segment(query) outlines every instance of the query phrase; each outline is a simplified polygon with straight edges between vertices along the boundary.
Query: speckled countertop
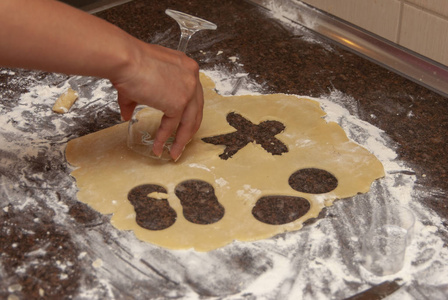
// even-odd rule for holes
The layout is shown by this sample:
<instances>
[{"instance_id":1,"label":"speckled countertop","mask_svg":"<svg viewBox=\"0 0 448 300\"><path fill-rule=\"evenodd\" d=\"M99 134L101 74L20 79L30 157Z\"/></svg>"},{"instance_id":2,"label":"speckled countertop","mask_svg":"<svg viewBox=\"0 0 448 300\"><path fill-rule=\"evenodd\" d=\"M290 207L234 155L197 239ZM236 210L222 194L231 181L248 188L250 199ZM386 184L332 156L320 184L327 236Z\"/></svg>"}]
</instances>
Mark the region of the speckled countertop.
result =
<instances>
[{"instance_id":1,"label":"speckled countertop","mask_svg":"<svg viewBox=\"0 0 448 300\"><path fill-rule=\"evenodd\" d=\"M136 241L132 234L115 230L110 224L108 216L102 216L75 199L76 186L64 157L64 148L68 140L120 123L113 88L101 85L100 80L31 71L0 69L0 124L14 127L18 132L1 131L2 143L0 162L1 189L0 276L0 298L5 299L14 295L20 299L40 298L45 299L174 299L192 297L219 297L233 299L257 299L256 293L243 293L249 285L275 266L271 259L275 252L286 258L290 253L269 244L269 249L263 250L263 242L254 248L240 244L207 254L178 254ZM325 98L333 91L338 91L351 98L355 104L349 107L350 113L384 131L394 145L398 158L413 170L404 175L415 176L415 188L419 202L442 218L440 224L422 223L436 226L434 233L445 245L448 241L448 156L448 99L339 47L298 26L292 28L272 16L268 11L249 2L233 0L225 1L151 1L137 0L96 14L140 39L176 49L179 33L177 25L164 12L167 7L199 16L218 24L217 31L197 33L188 48L189 55L198 61L201 68L226 70L229 74L247 73L250 81L258 83L264 93L285 93ZM48 113L42 120L25 111L21 116L26 120L25 125L9 115L21 103L19 99L37 83L59 88L68 82L84 88L82 97L89 98L89 88L100 88L106 96L100 101L75 108L72 117L61 120L63 134L41 136L43 131L50 131L55 128L51 123L56 117ZM304 285L302 296L307 299L322 298L344 299L376 284L360 279L356 266L349 266L354 278L335 289L324 275L320 283ZM426 285L416 280L406 284L404 292L415 298L441 299L448 291L445 282ZM295 286L295 276L289 276L263 296L269 299L287 298L287 289ZM338 212L349 210L352 199L340 202L324 211L321 218L338 222ZM212 264L195 266L204 270L194 276L194 265L182 264L182 259L190 259ZM208 274L219 273L211 266L216 262L215 268L224 268L225 278L213 278L213 282L207 282ZM342 261L349 261L350 245L340 242ZM50 109L49 105L35 104L33 110ZM293 263L311 263L295 258L302 254L298 249ZM314 226L324 226L319 221L304 227L305 231ZM137 250L129 245L129 241L138 245ZM20 148L23 143L35 149ZM311 261L316 257L304 252ZM172 275L173 269L183 276ZM32 142L23 142L36 137ZM327 249L320 254L329 254ZM339 235L342 240L349 237Z\"/></svg>"}]
</instances>

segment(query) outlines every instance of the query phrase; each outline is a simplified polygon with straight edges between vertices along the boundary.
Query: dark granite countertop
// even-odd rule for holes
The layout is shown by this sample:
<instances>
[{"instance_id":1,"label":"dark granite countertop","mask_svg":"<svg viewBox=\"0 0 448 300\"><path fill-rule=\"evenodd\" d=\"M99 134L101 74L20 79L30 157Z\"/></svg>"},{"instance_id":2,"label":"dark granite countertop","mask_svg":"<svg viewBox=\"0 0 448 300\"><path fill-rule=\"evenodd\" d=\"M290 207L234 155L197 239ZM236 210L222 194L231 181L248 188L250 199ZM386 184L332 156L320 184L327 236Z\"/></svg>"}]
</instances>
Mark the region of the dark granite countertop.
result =
<instances>
[{"instance_id":1,"label":"dark granite countertop","mask_svg":"<svg viewBox=\"0 0 448 300\"><path fill-rule=\"evenodd\" d=\"M52 125L56 117L47 114L43 120L28 114L22 114L26 127L14 117L8 116L19 103L19 99L38 83L58 88L69 82L85 88L84 97L88 97L88 88L101 86L100 80L31 71L0 69L0 123L15 127L16 132L1 131L2 144L0 162L1 191L0 209L0 299L13 294L20 299L128 299L153 299L227 297L231 299L257 299L255 293L238 294L273 266L269 254L282 251L270 248L267 255L260 244L255 250L241 245L213 252L202 258L205 263L219 261L216 267L228 266L227 278L215 278L211 284L207 282L207 272L213 272L213 267L201 266L204 270L195 275L190 272L194 267L187 264L181 267L183 256L151 245L144 245L126 232L119 232L110 225L109 216L103 216L75 200L76 186L64 157L64 148L68 140L120 123L113 88L101 87L106 95L102 101L74 109L75 117L62 120L62 125ZM96 14L142 40L176 49L179 35L179 28L164 12L167 7L199 16L218 24L218 30L197 33L188 48L189 55L198 61L202 70L218 68L231 74L248 73L248 80L258 83L264 93L284 93L326 98L334 90L352 98L355 104L347 107L353 115L381 129L390 139L400 160L412 169L403 175L415 176L414 194L417 201L441 217L441 224L432 224L429 218L421 224L435 226L434 235L446 244L448 240L448 142L448 99L441 96L332 43L299 26L293 28L270 15L268 11L249 2L233 0L223 1L152 1L136 0ZM335 291L330 288L331 279L324 274L320 283L303 285L305 299L346 298L376 284L372 281L364 280L350 258L353 250L349 244L349 237L340 234L342 257L353 277L344 283L344 288ZM445 281L431 286L420 282L416 275L412 282L406 282L403 292L415 298L441 299L448 292ZM365 204L369 197L341 201L324 211L319 219L337 223L339 212L349 209L355 200ZM270 299L287 299L285 289L296 284L293 275L264 294ZM330 255L327 250L315 254L305 253L306 259L298 260L299 249L290 261L299 264L309 264L321 254ZM40 136L37 131L50 131L56 127L63 130L63 134ZM305 231L314 226L324 226L317 221L304 227ZM179 270L179 277L171 276L169 270ZM128 245L127 240L136 243L137 250ZM189 259L200 254L189 253ZM36 148L20 148L26 144ZM30 259L33 255L37 256L35 263ZM23 142L37 137L33 142Z\"/></svg>"}]
</instances>

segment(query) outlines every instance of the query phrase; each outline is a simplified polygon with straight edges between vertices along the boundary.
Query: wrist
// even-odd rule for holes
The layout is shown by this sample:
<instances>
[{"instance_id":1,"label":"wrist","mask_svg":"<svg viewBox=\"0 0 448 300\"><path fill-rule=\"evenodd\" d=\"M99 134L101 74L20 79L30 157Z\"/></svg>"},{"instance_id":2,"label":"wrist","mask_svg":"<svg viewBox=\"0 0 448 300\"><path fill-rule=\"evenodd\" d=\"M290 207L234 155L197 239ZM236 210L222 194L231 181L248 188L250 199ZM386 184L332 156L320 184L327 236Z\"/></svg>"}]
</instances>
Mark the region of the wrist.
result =
<instances>
[{"instance_id":1,"label":"wrist","mask_svg":"<svg viewBox=\"0 0 448 300\"><path fill-rule=\"evenodd\" d=\"M141 61L141 57L140 44L143 43L136 38L125 33L122 39L123 47L120 51L115 51L115 54L112 59L113 62L111 68L108 72L104 77L108 78L113 84L118 84L123 83L128 81L135 76Z\"/></svg>"}]
</instances>

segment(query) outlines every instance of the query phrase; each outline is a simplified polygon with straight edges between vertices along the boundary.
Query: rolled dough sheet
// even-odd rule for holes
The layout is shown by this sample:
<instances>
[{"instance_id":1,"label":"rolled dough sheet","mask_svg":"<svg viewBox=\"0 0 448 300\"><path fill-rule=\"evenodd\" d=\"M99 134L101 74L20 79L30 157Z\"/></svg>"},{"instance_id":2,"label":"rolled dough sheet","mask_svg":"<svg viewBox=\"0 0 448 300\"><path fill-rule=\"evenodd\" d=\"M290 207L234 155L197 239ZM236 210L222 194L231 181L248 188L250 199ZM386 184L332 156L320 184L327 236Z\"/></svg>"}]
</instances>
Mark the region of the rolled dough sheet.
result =
<instances>
[{"instance_id":1,"label":"rolled dough sheet","mask_svg":"<svg viewBox=\"0 0 448 300\"><path fill-rule=\"evenodd\" d=\"M212 79L200 74L205 96L204 117L201 127L186 149L178 162L158 161L139 155L126 147L127 122L70 141L67 146L66 155L68 162L77 168L72 173L76 180L79 191L77 198L103 214L113 214L111 222L117 229L134 231L135 235L141 240L172 249L194 248L198 251L209 251L223 246L235 240L250 241L268 238L280 233L301 229L304 221L318 216L323 207L331 205L335 199L341 199L367 192L374 180L384 176L384 169L379 160L366 149L348 139L342 128L334 122L327 123L323 118L325 114L318 102L306 98L282 94L237 96L224 97L216 93ZM282 122L287 128L275 137L288 146L288 152L281 155L272 155L257 144L250 143L227 160L219 158L225 147L204 142L200 139L236 131L225 121L229 112L237 112L256 125L268 119ZM126 195L132 188L143 184L157 184L167 189L169 205L177 212L177 219L173 225L163 230L150 230L140 227L135 220L136 214ZM225 209L224 217L216 223L205 225L194 224L186 220L182 213L182 206L174 191L179 183L192 179L205 181L213 186L218 200ZM312 206L303 217L284 225L270 225L258 221L251 212L258 199L268 195L282 195L306 198ZM338 185L333 191L323 194L310 194L296 191L289 186L288 179L295 171L305 168L316 168L328 171L338 179ZM143 110L153 131L157 128L162 114L154 109Z\"/></svg>"}]
</instances>

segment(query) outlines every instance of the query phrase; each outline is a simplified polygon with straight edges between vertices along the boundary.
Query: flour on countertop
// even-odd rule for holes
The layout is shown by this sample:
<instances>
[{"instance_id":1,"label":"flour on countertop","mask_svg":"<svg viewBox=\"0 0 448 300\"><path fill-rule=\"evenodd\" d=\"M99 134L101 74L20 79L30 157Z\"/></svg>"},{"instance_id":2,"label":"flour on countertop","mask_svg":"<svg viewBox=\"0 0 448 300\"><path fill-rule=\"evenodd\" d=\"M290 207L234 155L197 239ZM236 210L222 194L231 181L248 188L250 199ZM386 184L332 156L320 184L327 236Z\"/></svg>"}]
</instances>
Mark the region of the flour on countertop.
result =
<instances>
[{"instance_id":1,"label":"flour on countertop","mask_svg":"<svg viewBox=\"0 0 448 300\"><path fill-rule=\"evenodd\" d=\"M315 28L316 24L316 19L305 14L301 14L302 21L307 27L300 26L297 22L293 22L297 17L296 9L291 9L290 4L288 3L283 3L286 1L271 1L265 4L268 10L266 12L267 17L273 18L273 19L281 21L283 25L287 27L289 31L293 34L297 34L302 39L310 43L318 44L329 52L333 51L333 48L330 44L319 38L316 38L316 34L309 34L309 28ZM299 1L292 1L292 5L299 7L304 6L308 5Z\"/></svg>"},{"instance_id":2,"label":"flour on countertop","mask_svg":"<svg viewBox=\"0 0 448 300\"><path fill-rule=\"evenodd\" d=\"M117 291L128 289L135 292L134 297L143 296L149 287L164 297L188 299L202 299L208 295L230 300L259 298L266 299L343 299L386 280L402 279L404 287L387 299L413 299L419 292L414 286L448 286L448 250L436 231L444 231L441 219L418 200L438 191L421 191L416 186L416 178L411 168L397 158L396 145L383 131L356 116L356 100L338 91L333 91L324 97L314 98L327 114L326 121L338 123L350 138L376 155L383 164L386 172L385 178L375 181L368 193L339 201L327 209L325 217L295 232L287 233L265 240L243 243L237 241L220 249L206 253L199 253L192 250L167 250L138 240L131 232L119 231L106 222L90 228L76 222L67 213L68 205L54 194L43 194L45 203L54 211L53 221L69 232L74 244L79 249L78 262L54 262L54 266L60 269L62 276L70 264L79 263L96 279L80 281L79 292L75 299L121 298ZM29 91L21 95L16 104L0 115L0 149L6 154L0 158L2 168L14 170L10 179L2 177L0 194L6 195L0 203L2 211L8 212L8 203L20 210L39 208L42 204L33 197L25 197L14 190L24 185L36 186L36 197L40 195L38 189L58 189L69 198L76 199L76 186L67 169L55 173L51 168L65 164L64 149L66 142L80 134L75 128L77 123L97 121L103 110L108 109L118 114L115 92L107 80L79 77L63 78L60 84L36 82L27 86ZM407 250L404 268L395 275L376 277L361 267L359 238L367 231L370 212L377 207L397 204L411 207L417 218L414 238ZM218 68L204 72L215 81L218 93L230 96L240 77L245 79L236 91L236 95L261 94L264 89L244 74L237 75ZM80 97L70 112L63 116L51 113L51 107L57 97L72 85L81 86ZM48 165L50 169L32 169L31 163L40 159L56 163ZM437 299L441 290L425 291L427 297ZM241 195L261 192L248 186L241 191ZM26 273L30 265L19 265L16 273ZM45 249L34 249L26 255L41 255ZM225 178L216 178L216 186L225 187ZM80 116L80 112L89 110L89 114ZM58 78L53 78L51 82L58 82ZM195 164L191 168L203 168Z\"/></svg>"}]
</instances>

